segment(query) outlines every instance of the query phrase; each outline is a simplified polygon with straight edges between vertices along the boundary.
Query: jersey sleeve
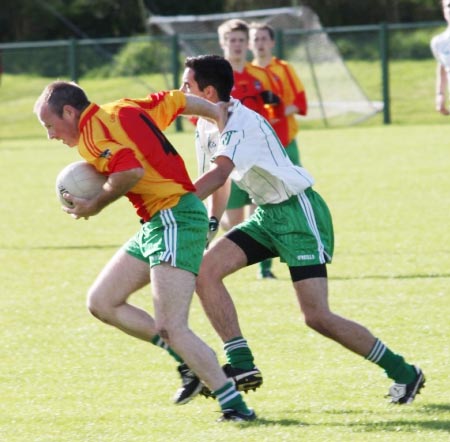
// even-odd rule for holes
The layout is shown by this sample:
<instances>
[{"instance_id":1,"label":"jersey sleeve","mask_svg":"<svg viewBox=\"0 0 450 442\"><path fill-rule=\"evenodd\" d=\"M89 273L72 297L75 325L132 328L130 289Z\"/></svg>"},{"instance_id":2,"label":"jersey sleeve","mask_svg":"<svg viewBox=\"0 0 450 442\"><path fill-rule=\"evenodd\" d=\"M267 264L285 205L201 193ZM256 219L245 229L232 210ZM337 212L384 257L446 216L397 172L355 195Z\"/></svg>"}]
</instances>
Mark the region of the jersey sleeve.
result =
<instances>
[{"instance_id":1,"label":"jersey sleeve","mask_svg":"<svg viewBox=\"0 0 450 442\"><path fill-rule=\"evenodd\" d=\"M195 146L197 162L197 166L198 176L202 175L209 170L209 162L207 161L207 157L206 153L204 149L202 140L203 138L202 134L202 130L198 124L195 133Z\"/></svg>"},{"instance_id":2,"label":"jersey sleeve","mask_svg":"<svg viewBox=\"0 0 450 442\"><path fill-rule=\"evenodd\" d=\"M301 80L292 65L286 62L285 67L287 76L287 80L294 93L294 99L293 104L299 109L298 113L301 115L307 115L307 100L306 95L305 88Z\"/></svg>"},{"instance_id":3,"label":"jersey sleeve","mask_svg":"<svg viewBox=\"0 0 450 442\"><path fill-rule=\"evenodd\" d=\"M254 160L257 156L258 152L252 149L253 145L245 142L245 134L240 130L228 130L221 134L219 147L213 157L213 161L219 156L224 156L230 159L236 167L236 168L241 176L250 169L254 165ZM245 146L245 149L240 149L240 146Z\"/></svg>"},{"instance_id":4,"label":"jersey sleeve","mask_svg":"<svg viewBox=\"0 0 450 442\"><path fill-rule=\"evenodd\" d=\"M135 103L149 115L153 119L160 130L165 130L184 110L186 106L186 98L183 92L176 90L172 90L170 91L162 91L148 95L144 100L131 100Z\"/></svg>"}]
</instances>

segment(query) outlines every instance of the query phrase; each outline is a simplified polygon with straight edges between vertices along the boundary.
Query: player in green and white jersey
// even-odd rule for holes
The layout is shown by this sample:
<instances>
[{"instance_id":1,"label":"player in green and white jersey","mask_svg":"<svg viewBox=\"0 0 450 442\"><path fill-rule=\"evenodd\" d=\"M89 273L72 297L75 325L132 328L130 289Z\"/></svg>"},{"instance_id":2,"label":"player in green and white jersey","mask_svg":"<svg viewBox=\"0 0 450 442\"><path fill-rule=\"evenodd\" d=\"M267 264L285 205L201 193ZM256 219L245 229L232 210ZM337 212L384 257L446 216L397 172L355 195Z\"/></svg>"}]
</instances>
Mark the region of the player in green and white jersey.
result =
<instances>
[{"instance_id":1,"label":"player in green and white jersey","mask_svg":"<svg viewBox=\"0 0 450 442\"><path fill-rule=\"evenodd\" d=\"M228 121L219 137L215 140L211 124L200 120L197 129L196 143L206 152L215 144L217 148L211 158L212 162L210 169L195 181L198 196L203 200L221 187L229 177L240 187L249 193L257 207L253 215L211 245L204 256L197 281L196 289L206 313L215 329L223 341L228 363L224 368L227 375L235 379L238 389L243 390L259 387L262 383L262 375L255 365L253 355L241 331L236 310L231 297L223 281L225 277L244 267L271 257L279 257L289 268L294 290L306 323L311 328L381 367L394 382L389 391L392 403L402 404L412 402L425 383L425 378L420 368L405 362L402 356L394 353L365 327L332 312L328 304L327 264L331 262L334 244L332 220L327 205L317 192L312 189L313 179L305 169L293 164L270 125L264 118L232 99ZM224 58L212 55L187 58L183 80L183 90L215 102L229 100L232 83L232 68Z\"/></svg>"}]
</instances>

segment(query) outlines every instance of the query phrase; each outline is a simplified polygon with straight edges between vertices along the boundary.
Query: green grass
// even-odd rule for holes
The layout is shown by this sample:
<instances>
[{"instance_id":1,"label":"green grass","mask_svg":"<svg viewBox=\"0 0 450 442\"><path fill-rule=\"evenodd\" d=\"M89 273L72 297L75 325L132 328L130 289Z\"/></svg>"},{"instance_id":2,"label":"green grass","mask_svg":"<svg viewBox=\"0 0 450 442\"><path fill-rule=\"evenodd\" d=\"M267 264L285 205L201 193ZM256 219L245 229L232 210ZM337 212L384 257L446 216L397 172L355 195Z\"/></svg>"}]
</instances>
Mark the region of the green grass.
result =
<instances>
[{"instance_id":1,"label":"green grass","mask_svg":"<svg viewBox=\"0 0 450 442\"><path fill-rule=\"evenodd\" d=\"M217 425L217 403L199 398L184 407L173 406L170 399L179 384L173 360L157 348L131 338L95 320L85 309L85 292L102 266L122 243L139 227L128 201L121 200L88 221L71 219L61 211L54 192L54 180L60 168L79 157L60 143L47 141L38 123L28 116L20 124L13 118L4 126L5 108L1 109L0 161L2 165L0 211L3 219L0 240L1 284L0 313L2 350L0 360L0 442L85 442L260 441L414 441L447 441L450 429L449 324L448 286L450 262L448 239L449 178L450 152L448 145L450 126L432 121L420 125L420 119L388 127L371 125L351 128L303 130L299 138L303 162L316 178L316 189L326 198L334 216L336 239L334 263L329 266L331 306L337 312L366 325L390 347L424 369L428 384L412 406L391 407L383 397L390 384L380 369L303 326L286 268L275 262L276 281L256 281L253 266L226 279L236 302L243 328L265 378L264 387L246 397L261 419L248 425ZM190 324L217 352L224 363L221 344L194 298ZM23 97L1 88L11 114L17 105L25 113L45 80L28 79ZM193 176L195 169L192 134L169 133L170 138L184 157ZM151 311L151 289L138 292L132 300ZM103 96L110 92L91 82L88 86ZM417 109L425 116L432 110Z\"/></svg>"},{"instance_id":2,"label":"green grass","mask_svg":"<svg viewBox=\"0 0 450 442\"><path fill-rule=\"evenodd\" d=\"M430 56L430 60L414 61L391 61L390 66L391 117L393 124L409 125L414 124L442 124L446 122L446 118L434 111L435 63ZM36 123L32 110L35 100L45 86L54 79L19 76L3 75L0 90L0 98L2 105L0 109L0 148L3 143L15 138L38 137L42 136L42 130ZM139 77L96 79L86 78L80 80L80 84L85 88L91 100L101 103L114 100L123 96L134 97L145 96L147 93L171 87L171 78L157 75ZM370 100L375 101L382 101L381 68L379 62L351 61L346 64L351 73L355 77ZM379 126L384 119L380 113L363 123L364 127ZM303 121L302 126L306 129L324 128L323 121Z\"/></svg>"}]
</instances>

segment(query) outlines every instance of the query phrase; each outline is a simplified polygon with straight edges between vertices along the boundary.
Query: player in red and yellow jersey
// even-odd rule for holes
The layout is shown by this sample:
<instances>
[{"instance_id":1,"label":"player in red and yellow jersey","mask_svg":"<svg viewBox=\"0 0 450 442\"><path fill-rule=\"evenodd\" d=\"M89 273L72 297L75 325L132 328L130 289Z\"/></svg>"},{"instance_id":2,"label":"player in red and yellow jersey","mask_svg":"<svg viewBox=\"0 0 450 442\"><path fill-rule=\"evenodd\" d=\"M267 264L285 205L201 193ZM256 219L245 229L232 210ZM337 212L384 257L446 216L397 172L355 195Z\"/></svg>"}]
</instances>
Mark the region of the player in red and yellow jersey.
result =
<instances>
[{"instance_id":1,"label":"player in red and yellow jersey","mask_svg":"<svg viewBox=\"0 0 450 442\"><path fill-rule=\"evenodd\" d=\"M273 28L267 24L262 24L254 23L250 25L250 47L253 53L254 57L252 64L262 68L271 73L281 82L281 97L285 105L284 114L279 116L287 122L288 131L287 140L283 144L286 149L289 156L294 163L300 165L300 156L297 145L296 138L299 128L295 114L303 115L307 115L307 100L305 90L303 84L291 64L272 55L272 53L275 43L275 34Z\"/></svg>"},{"instance_id":2,"label":"player in red and yellow jersey","mask_svg":"<svg viewBox=\"0 0 450 442\"><path fill-rule=\"evenodd\" d=\"M222 128L226 121L227 109L197 97L186 95L179 91L161 92L140 100L124 99L100 106L90 102L82 88L73 83L58 81L47 86L35 104L34 110L51 139L56 139L71 147L77 146L80 155L108 178L101 192L91 199L77 198L66 193L63 197L73 203L73 208L64 208L66 212L76 218L94 216L115 200L125 195L131 200L143 222L140 229L108 262L88 291L88 308L95 317L132 336L165 348L180 364L178 368L184 386L174 399L177 404L186 403L202 390L199 377L213 390L222 410L222 420L254 420L256 414L247 407L236 387L224 374L213 351L188 327L188 314L207 237L208 219L204 205L194 193L194 188L181 158L162 132L181 113L200 115L217 121ZM154 306L154 318L140 308L129 303L128 298L137 291L151 282Z\"/></svg>"},{"instance_id":3,"label":"player in red and yellow jersey","mask_svg":"<svg viewBox=\"0 0 450 442\"><path fill-rule=\"evenodd\" d=\"M108 175L135 167L143 167L144 175L126 195L136 208L138 215L147 222L157 211L175 206L182 195L194 190L183 160L169 141L161 132L185 109L186 97L177 90L149 95L145 100L136 100L126 99L103 105L90 104L81 116L79 125L80 135L78 149L82 157L95 166L99 171Z\"/></svg>"}]
</instances>

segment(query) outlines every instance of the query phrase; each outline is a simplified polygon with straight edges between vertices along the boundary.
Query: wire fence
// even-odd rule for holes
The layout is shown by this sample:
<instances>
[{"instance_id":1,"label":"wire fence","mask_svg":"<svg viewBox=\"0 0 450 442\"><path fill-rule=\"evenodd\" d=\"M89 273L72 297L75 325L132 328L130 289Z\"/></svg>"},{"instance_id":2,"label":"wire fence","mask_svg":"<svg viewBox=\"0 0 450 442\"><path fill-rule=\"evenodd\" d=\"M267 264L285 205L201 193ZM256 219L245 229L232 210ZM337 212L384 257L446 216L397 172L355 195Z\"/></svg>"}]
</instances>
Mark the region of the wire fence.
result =
<instances>
[{"instance_id":1,"label":"wire fence","mask_svg":"<svg viewBox=\"0 0 450 442\"><path fill-rule=\"evenodd\" d=\"M277 54L294 64L305 86L310 104L310 118L327 124L327 120L337 124L352 124L378 112L382 113L384 123L391 123L391 84L397 80L389 70L390 63L400 60L433 62L429 46L431 37L445 28L442 21L410 24L389 24L328 28L305 32L299 29L277 30ZM189 53L221 53L215 33L191 33L168 36L145 36L126 38L80 39L30 42L0 43L1 73L13 75L24 75L71 79L75 81L81 81L86 78L104 78L127 77L134 82L140 82L147 91L178 87L184 58ZM325 44L310 44L314 38L318 41L326 42L336 52L333 59ZM356 98L351 88L358 88L360 95ZM341 112L350 103L353 110ZM323 107L324 100L329 104L326 113ZM365 107L359 115L358 106Z\"/></svg>"}]
</instances>

